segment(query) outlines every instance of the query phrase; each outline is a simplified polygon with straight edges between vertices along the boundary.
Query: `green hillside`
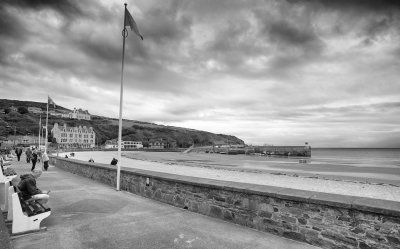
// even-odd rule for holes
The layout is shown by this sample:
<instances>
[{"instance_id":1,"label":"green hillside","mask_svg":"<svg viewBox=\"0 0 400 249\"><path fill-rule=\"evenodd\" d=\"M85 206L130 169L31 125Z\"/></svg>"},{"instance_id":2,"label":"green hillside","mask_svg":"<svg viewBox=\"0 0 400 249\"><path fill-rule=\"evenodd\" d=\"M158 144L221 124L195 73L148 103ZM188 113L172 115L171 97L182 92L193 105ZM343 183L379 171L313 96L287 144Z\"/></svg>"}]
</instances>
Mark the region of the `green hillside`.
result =
<instances>
[{"instance_id":1,"label":"green hillside","mask_svg":"<svg viewBox=\"0 0 400 249\"><path fill-rule=\"evenodd\" d=\"M142 141L145 143L151 139L162 139L170 142L175 141L178 147L185 148L194 143L196 146L211 145L214 143L237 144L244 144L244 142L235 136L220 134L216 134L204 131L170 126L159 125L152 123L130 120L123 120L123 130L122 132L123 140ZM0 136L5 137L8 135L37 135L39 131L39 114L35 114L27 112L28 107L38 107L45 111L46 109L46 103L0 99L0 110L4 110L0 114ZM62 118L49 115L49 132L56 122L60 125L67 124L67 126L82 126L93 127L97 138L97 143L103 144L107 140L118 138L118 119L114 119L105 117L92 115L92 120L81 120ZM55 110L58 113L71 111L61 106L57 106ZM45 124L46 115L42 113L42 125ZM19 109L16 112L9 109L12 105Z\"/></svg>"}]
</instances>

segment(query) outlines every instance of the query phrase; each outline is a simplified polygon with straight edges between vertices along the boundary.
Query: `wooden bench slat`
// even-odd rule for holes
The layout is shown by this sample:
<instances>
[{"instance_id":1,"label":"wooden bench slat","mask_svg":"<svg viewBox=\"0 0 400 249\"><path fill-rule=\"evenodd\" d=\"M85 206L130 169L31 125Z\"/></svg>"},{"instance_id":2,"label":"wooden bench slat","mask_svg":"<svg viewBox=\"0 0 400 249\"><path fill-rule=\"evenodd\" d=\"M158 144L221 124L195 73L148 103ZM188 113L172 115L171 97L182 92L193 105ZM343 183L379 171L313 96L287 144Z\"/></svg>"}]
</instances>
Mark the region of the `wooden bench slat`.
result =
<instances>
[{"instance_id":1,"label":"wooden bench slat","mask_svg":"<svg viewBox=\"0 0 400 249\"><path fill-rule=\"evenodd\" d=\"M22 206L22 211L26 213L28 217L33 216L34 214L34 210L29 207L29 205L27 205L25 201L20 198L21 208Z\"/></svg>"},{"instance_id":2,"label":"wooden bench slat","mask_svg":"<svg viewBox=\"0 0 400 249\"><path fill-rule=\"evenodd\" d=\"M41 206L44 210L45 212L50 211L51 211L51 208L49 207L45 204L38 202L36 203Z\"/></svg>"},{"instance_id":3,"label":"wooden bench slat","mask_svg":"<svg viewBox=\"0 0 400 249\"><path fill-rule=\"evenodd\" d=\"M44 209L39 205L38 204L36 201L32 200L33 201L27 201L27 205L32 208L35 214L43 213L44 211Z\"/></svg>"}]
</instances>

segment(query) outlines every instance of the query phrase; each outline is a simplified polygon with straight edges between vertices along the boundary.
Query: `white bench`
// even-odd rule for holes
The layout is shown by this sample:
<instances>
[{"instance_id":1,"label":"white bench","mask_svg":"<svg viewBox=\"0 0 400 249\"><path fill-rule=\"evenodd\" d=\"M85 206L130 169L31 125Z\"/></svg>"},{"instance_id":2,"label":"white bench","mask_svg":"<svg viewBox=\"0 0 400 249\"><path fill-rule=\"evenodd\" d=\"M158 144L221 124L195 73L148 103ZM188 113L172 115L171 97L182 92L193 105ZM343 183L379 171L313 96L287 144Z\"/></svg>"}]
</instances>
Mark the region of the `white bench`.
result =
<instances>
[{"instance_id":1,"label":"white bench","mask_svg":"<svg viewBox=\"0 0 400 249\"><path fill-rule=\"evenodd\" d=\"M10 181L5 181L4 183L0 183L0 207L3 212L7 212L8 210L8 190L10 186Z\"/></svg>"},{"instance_id":2,"label":"white bench","mask_svg":"<svg viewBox=\"0 0 400 249\"><path fill-rule=\"evenodd\" d=\"M15 190L14 186L11 186L11 183L8 189L7 197L8 207L7 218L6 222L11 222L13 218L13 211L12 198L12 194L16 193Z\"/></svg>"},{"instance_id":3,"label":"white bench","mask_svg":"<svg viewBox=\"0 0 400 249\"><path fill-rule=\"evenodd\" d=\"M48 217L51 213L51 209L37 201L33 200L23 200L21 193L14 188L15 192L11 195L12 215L12 233L13 235L22 233L40 231L40 224L42 220Z\"/></svg>"},{"instance_id":4,"label":"white bench","mask_svg":"<svg viewBox=\"0 0 400 249\"><path fill-rule=\"evenodd\" d=\"M10 182L16 177L17 177L17 175L7 176L6 177L0 169L0 208L3 212L7 211L7 204L8 200L7 199L8 187L10 186L9 183Z\"/></svg>"}]
</instances>

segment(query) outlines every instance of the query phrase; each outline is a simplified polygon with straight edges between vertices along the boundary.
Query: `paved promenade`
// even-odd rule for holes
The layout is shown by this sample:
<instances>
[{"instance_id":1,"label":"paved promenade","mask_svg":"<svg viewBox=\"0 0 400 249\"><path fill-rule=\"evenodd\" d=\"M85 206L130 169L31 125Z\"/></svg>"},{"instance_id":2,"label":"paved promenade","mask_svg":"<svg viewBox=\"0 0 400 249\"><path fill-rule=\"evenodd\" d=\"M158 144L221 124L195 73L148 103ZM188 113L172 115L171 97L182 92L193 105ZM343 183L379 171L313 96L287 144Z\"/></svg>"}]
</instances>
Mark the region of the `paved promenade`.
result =
<instances>
[{"instance_id":1,"label":"paved promenade","mask_svg":"<svg viewBox=\"0 0 400 249\"><path fill-rule=\"evenodd\" d=\"M51 190L49 205L52 209L50 217L44 220L41 225L47 227L47 231L23 235L12 238L12 243L15 249L25 248L34 249L55 249L64 248L68 249L91 248L99 249L104 248L141 248L145 249L174 248L193 248L240 249L244 248L259 249L311 249L316 247L226 222L148 199L123 191L118 191L106 185L66 172L50 165L49 171L43 173L38 180L38 188ZM21 162L13 162L12 166L18 174L30 171L30 166L22 158Z\"/></svg>"}]
</instances>

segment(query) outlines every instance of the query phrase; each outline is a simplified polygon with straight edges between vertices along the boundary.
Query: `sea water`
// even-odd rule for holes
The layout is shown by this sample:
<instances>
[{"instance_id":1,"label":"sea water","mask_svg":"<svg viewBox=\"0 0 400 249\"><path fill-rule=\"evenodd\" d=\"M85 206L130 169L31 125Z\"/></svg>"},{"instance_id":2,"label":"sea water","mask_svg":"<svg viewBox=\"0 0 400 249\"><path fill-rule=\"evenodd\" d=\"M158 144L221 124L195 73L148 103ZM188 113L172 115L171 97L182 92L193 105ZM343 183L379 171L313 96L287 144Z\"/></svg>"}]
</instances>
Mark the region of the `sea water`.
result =
<instances>
[{"instance_id":1,"label":"sea water","mask_svg":"<svg viewBox=\"0 0 400 249\"><path fill-rule=\"evenodd\" d=\"M358 167L379 167L398 168L400 171L400 149L392 149L354 148L313 148L312 151L311 163L318 163L330 165L346 165Z\"/></svg>"}]
</instances>

